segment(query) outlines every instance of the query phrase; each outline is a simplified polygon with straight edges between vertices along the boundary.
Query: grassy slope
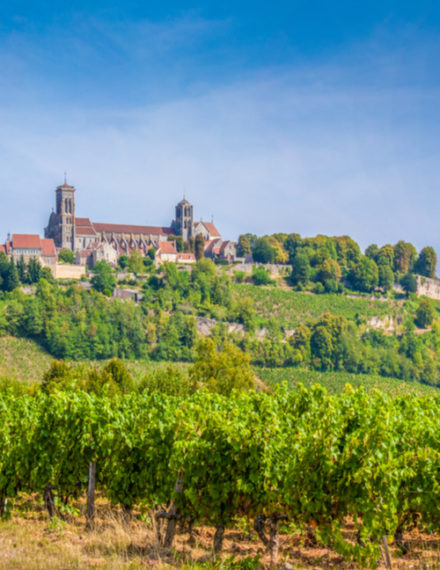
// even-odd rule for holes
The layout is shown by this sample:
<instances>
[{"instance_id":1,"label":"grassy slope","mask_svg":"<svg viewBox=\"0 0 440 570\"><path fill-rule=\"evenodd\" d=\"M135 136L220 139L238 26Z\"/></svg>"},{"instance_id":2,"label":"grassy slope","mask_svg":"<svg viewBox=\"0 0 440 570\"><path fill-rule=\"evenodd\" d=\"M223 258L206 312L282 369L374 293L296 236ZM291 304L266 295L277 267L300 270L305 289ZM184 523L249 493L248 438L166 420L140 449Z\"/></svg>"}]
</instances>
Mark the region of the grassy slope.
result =
<instances>
[{"instance_id":1,"label":"grassy slope","mask_svg":"<svg viewBox=\"0 0 440 570\"><path fill-rule=\"evenodd\" d=\"M290 368L257 368L257 375L265 382L269 385L274 385L284 381L290 386L294 386L301 383L308 387L314 384L320 384L324 386L331 392L338 392L344 389L346 384L350 384L354 387L362 386L368 390L376 388L392 394L403 394L415 391L417 394L425 394L440 395L440 389L422 384L417 382L411 382L374 375L352 374L345 372L322 372L292 367Z\"/></svg>"},{"instance_id":2,"label":"grassy slope","mask_svg":"<svg viewBox=\"0 0 440 570\"><path fill-rule=\"evenodd\" d=\"M33 382L41 380L43 375L54 358L37 344L32 340L7 336L0 338L0 377L15 378L22 381ZM126 361L127 367L136 379L141 379L147 372L162 368L169 366L177 366L184 369L187 365L183 363L140 361ZM103 361L85 361L74 363L79 370L93 366L101 368L109 361L105 360Z\"/></svg>"},{"instance_id":3,"label":"grassy slope","mask_svg":"<svg viewBox=\"0 0 440 570\"><path fill-rule=\"evenodd\" d=\"M397 301L389 300L382 301L365 298L351 298L338 294L325 294L319 295L292 291L274 287L264 287L247 284L234 284L233 289L235 297L250 296L254 301L258 316L262 319L267 320L273 317L283 326L287 328L294 328L301 322L313 321L326 311L339 315L351 320L355 319L358 315L364 318L370 318L375 316L382 317L386 315L395 315L403 310Z\"/></svg>"},{"instance_id":4,"label":"grassy slope","mask_svg":"<svg viewBox=\"0 0 440 570\"><path fill-rule=\"evenodd\" d=\"M44 372L48 369L53 358L36 343L27 339L6 336L0 338L0 378L3 376L29 382L40 380Z\"/></svg>"}]
</instances>

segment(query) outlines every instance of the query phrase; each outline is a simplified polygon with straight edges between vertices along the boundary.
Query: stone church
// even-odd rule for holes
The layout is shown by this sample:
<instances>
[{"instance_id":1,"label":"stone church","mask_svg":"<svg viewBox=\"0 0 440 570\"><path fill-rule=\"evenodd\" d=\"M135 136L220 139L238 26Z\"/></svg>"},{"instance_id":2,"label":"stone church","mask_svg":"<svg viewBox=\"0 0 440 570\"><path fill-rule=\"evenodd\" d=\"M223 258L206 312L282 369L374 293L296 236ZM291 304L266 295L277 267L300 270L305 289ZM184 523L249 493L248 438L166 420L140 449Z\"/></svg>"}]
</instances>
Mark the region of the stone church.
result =
<instances>
[{"instance_id":1,"label":"stone church","mask_svg":"<svg viewBox=\"0 0 440 570\"><path fill-rule=\"evenodd\" d=\"M221 236L212 222L194 221L193 216L193 206L185 199L181 200L175 207L175 218L169 227L92 222L89 218L76 217L75 192L75 187L65 182L56 188L55 210L51 213L48 224L45 230L45 237L53 239L57 248L63 248L78 252L87 252L101 248L111 246L115 251L117 256L128 253L133 249L138 250L145 255L151 247L158 248L160 242L167 241L170 235L182 236L185 241L201 233L207 243L213 240L221 240Z\"/></svg>"}]
</instances>

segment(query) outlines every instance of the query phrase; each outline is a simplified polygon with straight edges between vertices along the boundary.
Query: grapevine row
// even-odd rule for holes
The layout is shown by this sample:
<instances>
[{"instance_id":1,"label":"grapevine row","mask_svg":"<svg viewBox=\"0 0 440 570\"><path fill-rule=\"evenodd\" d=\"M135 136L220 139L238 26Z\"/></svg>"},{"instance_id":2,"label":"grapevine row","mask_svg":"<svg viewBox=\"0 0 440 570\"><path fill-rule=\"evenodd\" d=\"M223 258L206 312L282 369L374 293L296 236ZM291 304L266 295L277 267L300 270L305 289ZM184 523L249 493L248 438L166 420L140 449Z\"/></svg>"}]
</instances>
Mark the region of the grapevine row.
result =
<instances>
[{"instance_id":1,"label":"grapevine row","mask_svg":"<svg viewBox=\"0 0 440 570\"><path fill-rule=\"evenodd\" d=\"M440 531L440 399L414 396L391 397L378 392L369 393L348 388L341 394L331 395L319 386L309 390L300 387L292 393L281 387L274 393L241 393L229 398L203 391L182 399L154 394L101 397L80 392L18 397L7 393L0 394L0 503L2 514L7 514L19 493L41 492L52 515L57 501L68 501L90 488L89 473L96 471L96 489L128 512L140 505L148 506L167 527L163 540L168 545L172 544L177 519L216 527L214 550L220 550L224 531L238 517L247 517L271 552L272 558L276 557L278 528L281 524L307 532L313 529L317 539L361 564L374 566L380 554L379 545L383 536L400 538L403 531L412 524L429 531ZM346 539L341 529L349 517L355 523L358 534L356 545Z\"/></svg>"}]
</instances>

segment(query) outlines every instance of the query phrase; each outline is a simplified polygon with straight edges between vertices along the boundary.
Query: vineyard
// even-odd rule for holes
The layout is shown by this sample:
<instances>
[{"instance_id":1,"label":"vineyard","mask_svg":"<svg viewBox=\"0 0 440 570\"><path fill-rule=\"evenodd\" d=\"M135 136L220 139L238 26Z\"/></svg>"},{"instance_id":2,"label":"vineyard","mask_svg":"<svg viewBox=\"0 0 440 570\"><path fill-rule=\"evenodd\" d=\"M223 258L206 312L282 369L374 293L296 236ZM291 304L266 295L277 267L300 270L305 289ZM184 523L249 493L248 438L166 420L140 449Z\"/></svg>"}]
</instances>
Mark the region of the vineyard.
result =
<instances>
[{"instance_id":1,"label":"vineyard","mask_svg":"<svg viewBox=\"0 0 440 570\"><path fill-rule=\"evenodd\" d=\"M389 394L397 394L402 395L409 393L423 395L440 395L439 387L433 387L417 382L399 380L371 374L353 374L345 372L322 372L314 370L297 367L269 368L257 367L256 372L260 379L270 386L285 382L292 388L302 383L305 387L310 388L315 384L319 384L324 387L330 392L335 393L342 391L348 383L355 388L363 388L368 391L377 389Z\"/></svg>"},{"instance_id":2,"label":"vineyard","mask_svg":"<svg viewBox=\"0 0 440 570\"><path fill-rule=\"evenodd\" d=\"M234 294L238 297L246 295L253 299L257 313L263 326L267 320L274 319L284 328L293 328L304 322L316 320L325 312L330 312L335 315L341 316L349 320L366 319L377 317L394 316L401 313L402 309L398 301L388 300L377 300L366 298L352 298L339 294L325 294L319 295L288 290L272 287L260 287L248 284L233 284Z\"/></svg>"},{"instance_id":3,"label":"vineyard","mask_svg":"<svg viewBox=\"0 0 440 570\"><path fill-rule=\"evenodd\" d=\"M280 386L273 394L249 392L226 398L203 390L183 399L160 395L95 396L81 392L17 397L4 392L0 397L0 504L3 519L14 513L15 504L25 495L39 493L51 518L66 511L75 500L87 494L86 527L93 528L96 515L95 491L119 507L128 519L141 511L149 514L145 525L153 525L162 547L172 549L178 525L186 528L190 537L200 525L214 528L212 547L215 557L221 552L226 529L246 520L269 553L272 566L278 560L279 534L297 533L316 544L322 544L362 566L376 567L385 547L394 540L402 553L409 549L402 536L409 528L432 532L440 532L440 457L439 398L410 395L392 397L376 391L370 393L350 388L333 396L317 385L309 390L301 387L291 392ZM351 539L343 530L348 521L355 527Z\"/></svg>"}]
</instances>

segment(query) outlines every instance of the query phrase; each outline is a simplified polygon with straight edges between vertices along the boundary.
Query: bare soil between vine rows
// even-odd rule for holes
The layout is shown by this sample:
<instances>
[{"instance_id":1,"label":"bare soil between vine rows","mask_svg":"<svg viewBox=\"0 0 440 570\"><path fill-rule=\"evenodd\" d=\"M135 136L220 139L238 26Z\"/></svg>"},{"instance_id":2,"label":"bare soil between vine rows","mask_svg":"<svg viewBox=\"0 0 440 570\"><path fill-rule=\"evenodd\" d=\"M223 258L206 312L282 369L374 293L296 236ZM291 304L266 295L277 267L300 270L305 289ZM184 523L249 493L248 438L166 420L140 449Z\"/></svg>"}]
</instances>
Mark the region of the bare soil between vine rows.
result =
<instances>
[{"instance_id":1,"label":"bare soil between vine rows","mask_svg":"<svg viewBox=\"0 0 440 570\"><path fill-rule=\"evenodd\" d=\"M127 521L119 511L100 501L95 528L91 531L85 530L85 520L81 513L82 506L77 504L78 511L50 521L40 503L33 497L22 501L18 510L14 512L9 520L0 522L0 568L7 570L109 569L113 570L147 568L233 568L238 565L240 560L259 557L259 562L245 567L250 568L269 568L269 557L255 533L246 528L234 528L226 530L222 554L214 565L212 549L214 529L207 527L198 527L194 533L194 544L189 544L189 535L186 528L181 528L178 533L172 551L165 551L158 543L155 531L149 523L147 513L142 514L147 520L139 520L140 512ZM320 569L342 569L357 568L356 564L346 561L332 550L322 546L308 547L303 535L298 534L280 535L279 568L297 568ZM403 536L408 545L410 551L403 556L394 545L390 545L393 569L440 568L440 537L414 531ZM354 528L347 523L345 531L348 540L355 540ZM384 560L380 560L377 567L385 568Z\"/></svg>"}]
</instances>

